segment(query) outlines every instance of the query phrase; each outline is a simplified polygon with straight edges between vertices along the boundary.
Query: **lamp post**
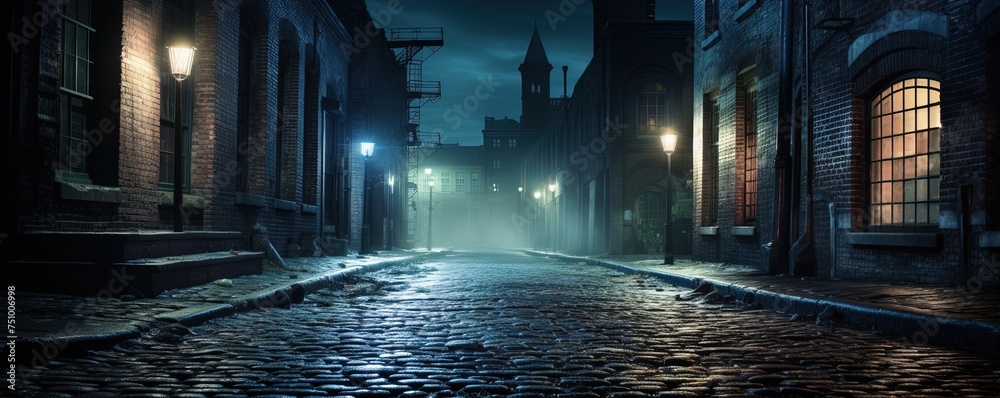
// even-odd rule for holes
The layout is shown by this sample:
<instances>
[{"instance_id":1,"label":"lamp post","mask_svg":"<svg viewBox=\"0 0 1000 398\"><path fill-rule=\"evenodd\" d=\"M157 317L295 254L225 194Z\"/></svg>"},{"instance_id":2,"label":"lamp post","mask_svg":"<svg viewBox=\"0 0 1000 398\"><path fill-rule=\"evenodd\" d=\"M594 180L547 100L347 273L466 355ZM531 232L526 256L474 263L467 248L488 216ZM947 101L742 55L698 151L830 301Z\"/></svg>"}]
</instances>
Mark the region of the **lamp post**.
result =
<instances>
[{"instance_id":1,"label":"lamp post","mask_svg":"<svg viewBox=\"0 0 1000 398\"><path fill-rule=\"evenodd\" d=\"M361 142L361 153L365 158L363 175L364 175L363 211L363 221L361 241L361 254L366 254L370 253L370 234L369 217L370 207L368 202L369 196L368 160L369 160L373 153L375 144L370 142Z\"/></svg>"},{"instance_id":2,"label":"lamp post","mask_svg":"<svg viewBox=\"0 0 1000 398\"><path fill-rule=\"evenodd\" d=\"M426 168L424 172L428 179L429 194L428 213L428 221L427 244L427 249L429 252L432 248L432 222L433 200L433 190L434 182L431 176L432 172L432 168Z\"/></svg>"},{"instance_id":3,"label":"lamp post","mask_svg":"<svg viewBox=\"0 0 1000 398\"><path fill-rule=\"evenodd\" d=\"M167 46L172 76L177 80L175 96L174 140L173 161L173 202L174 210L173 223L175 232L183 232L183 219L182 215L183 205L183 159L182 155L183 139L183 127L181 123L182 113L182 83L191 73L195 49L194 47L179 44Z\"/></svg>"},{"instance_id":4,"label":"lamp post","mask_svg":"<svg viewBox=\"0 0 1000 398\"><path fill-rule=\"evenodd\" d=\"M541 247L542 232L542 228L536 224L535 229L535 239L534 245L536 249ZM533 195L536 201L537 208L542 208L541 197L542 193L539 191L535 191ZM544 218L542 220L544 223Z\"/></svg>"},{"instance_id":5,"label":"lamp post","mask_svg":"<svg viewBox=\"0 0 1000 398\"><path fill-rule=\"evenodd\" d=\"M559 237L557 232L558 226L558 207L555 207L547 217L551 217L552 219L549 226L551 228L550 241L552 247L552 251L556 251L558 249ZM549 204L556 205L556 197L555 192L557 187L556 183L548 184L548 188L552 198L549 200Z\"/></svg>"},{"instance_id":6,"label":"lamp post","mask_svg":"<svg viewBox=\"0 0 1000 398\"><path fill-rule=\"evenodd\" d=\"M672 184L671 180L672 176L672 163L671 154L675 151L678 137L676 133L668 129L667 133L661 136L661 141L664 152L668 155L667 192L667 213L664 230L664 264L667 265L673 264L674 260L673 255L672 228L672 191L671 193Z\"/></svg>"},{"instance_id":7,"label":"lamp post","mask_svg":"<svg viewBox=\"0 0 1000 398\"><path fill-rule=\"evenodd\" d=\"M388 234L386 244L386 250L391 250L392 248L394 236L394 228L393 209L395 204L394 199L394 184L395 180L393 175L388 176L389 194L388 199L386 202L386 214L388 221Z\"/></svg>"}]
</instances>

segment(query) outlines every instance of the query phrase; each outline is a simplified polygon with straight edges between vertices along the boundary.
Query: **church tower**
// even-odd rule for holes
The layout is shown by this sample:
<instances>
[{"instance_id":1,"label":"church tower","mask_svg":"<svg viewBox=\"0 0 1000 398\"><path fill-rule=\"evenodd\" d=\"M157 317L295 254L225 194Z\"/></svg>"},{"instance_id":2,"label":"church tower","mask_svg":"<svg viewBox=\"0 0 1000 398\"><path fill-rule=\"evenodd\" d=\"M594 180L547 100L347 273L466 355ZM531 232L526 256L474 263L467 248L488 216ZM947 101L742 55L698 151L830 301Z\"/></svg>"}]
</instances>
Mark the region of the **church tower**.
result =
<instances>
[{"instance_id":1,"label":"church tower","mask_svg":"<svg viewBox=\"0 0 1000 398\"><path fill-rule=\"evenodd\" d=\"M519 67L522 78L522 107L521 124L523 129L541 129L546 127L552 116L550 101L550 75L553 67L548 61L537 27L536 23L524 61Z\"/></svg>"}]
</instances>

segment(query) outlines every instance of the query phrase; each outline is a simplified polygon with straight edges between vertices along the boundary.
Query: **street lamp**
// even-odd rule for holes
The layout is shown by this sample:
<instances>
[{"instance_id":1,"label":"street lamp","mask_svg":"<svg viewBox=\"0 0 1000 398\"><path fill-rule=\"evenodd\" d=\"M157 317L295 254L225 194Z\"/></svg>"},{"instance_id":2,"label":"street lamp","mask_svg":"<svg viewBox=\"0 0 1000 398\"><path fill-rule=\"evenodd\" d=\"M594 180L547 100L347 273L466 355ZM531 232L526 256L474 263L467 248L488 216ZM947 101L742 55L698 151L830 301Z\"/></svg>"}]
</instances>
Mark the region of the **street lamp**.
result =
<instances>
[{"instance_id":1,"label":"street lamp","mask_svg":"<svg viewBox=\"0 0 1000 398\"><path fill-rule=\"evenodd\" d=\"M667 192L667 216L664 229L664 260L663 264L668 265L673 264L674 260L673 255L672 228L672 198L671 194L672 162L671 155L676 149L678 137L676 133L671 129L667 129L667 133L661 136L661 141L664 152L668 155Z\"/></svg>"},{"instance_id":2,"label":"street lamp","mask_svg":"<svg viewBox=\"0 0 1000 398\"><path fill-rule=\"evenodd\" d=\"M361 142L361 154L365 157L363 176L364 174L363 221L361 243L361 254L366 254L370 253L370 234L369 217L370 207L368 202L369 198L369 191L368 162L373 153L375 144L370 142Z\"/></svg>"},{"instance_id":3,"label":"street lamp","mask_svg":"<svg viewBox=\"0 0 1000 398\"><path fill-rule=\"evenodd\" d=\"M181 123L182 113L182 83L191 73L194 56L195 48L179 44L167 46L172 76L177 80L175 96L174 140L173 163L173 195L174 215L173 219L175 232L183 232L182 212L183 208L183 161L182 155L183 139L183 128Z\"/></svg>"},{"instance_id":4,"label":"street lamp","mask_svg":"<svg viewBox=\"0 0 1000 398\"><path fill-rule=\"evenodd\" d=\"M433 200L433 190L434 182L431 176L432 170L429 168L425 169L425 173L428 177L429 196L428 211L428 221L427 244L427 249L429 252L432 248L432 222Z\"/></svg>"},{"instance_id":5,"label":"street lamp","mask_svg":"<svg viewBox=\"0 0 1000 398\"><path fill-rule=\"evenodd\" d=\"M548 203L557 206L551 211L546 212L547 227L552 230L548 233L549 239L549 243L551 243L552 251L557 251L559 238L557 228L558 230L558 212L559 210L556 203L556 197L555 193L557 186L556 182L548 185L548 188L551 194L551 198ZM551 220L547 219L551 218Z\"/></svg>"}]
</instances>

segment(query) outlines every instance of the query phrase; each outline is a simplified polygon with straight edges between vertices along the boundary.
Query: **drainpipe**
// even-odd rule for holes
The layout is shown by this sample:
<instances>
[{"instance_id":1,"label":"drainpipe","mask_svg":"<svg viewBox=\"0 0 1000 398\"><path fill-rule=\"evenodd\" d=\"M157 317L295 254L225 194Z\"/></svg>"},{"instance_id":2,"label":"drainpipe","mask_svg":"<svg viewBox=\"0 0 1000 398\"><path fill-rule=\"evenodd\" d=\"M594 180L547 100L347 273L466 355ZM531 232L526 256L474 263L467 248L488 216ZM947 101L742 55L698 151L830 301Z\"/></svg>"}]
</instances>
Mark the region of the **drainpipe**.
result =
<instances>
[{"instance_id":1,"label":"drainpipe","mask_svg":"<svg viewBox=\"0 0 1000 398\"><path fill-rule=\"evenodd\" d=\"M796 140L795 149L795 175L797 176L804 171L806 180L806 217L804 229L798 239L791 248L792 258L791 273L798 276L816 276L816 261L813 237L812 222L814 201L812 176L813 160L813 123L812 119L813 97L811 92L812 84L811 28L813 25L810 2L802 2L802 17L804 21L802 29L803 41L803 88L801 92L805 99L805 109L801 121L805 139L798 133L794 136ZM796 188L792 191L799 197L801 177L794 180ZM804 166L801 160L802 146L806 146L806 158ZM795 210L801 206L796 199Z\"/></svg>"},{"instance_id":2,"label":"drainpipe","mask_svg":"<svg viewBox=\"0 0 1000 398\"><path fill-rule=\"evenodd\" d=\"M774 163L776 179L776 199L773 203L773 232L768 253L768 274L787 274L789 269L791 198L791 171L790 134L794 130L792 120L792 87L793 67L792 56L793 32L793 7L792 0L782 0L780 36L781 43L779 75L778 132ZM788 124L782 125L784 119Z\"/></svg>"}]
</instances>

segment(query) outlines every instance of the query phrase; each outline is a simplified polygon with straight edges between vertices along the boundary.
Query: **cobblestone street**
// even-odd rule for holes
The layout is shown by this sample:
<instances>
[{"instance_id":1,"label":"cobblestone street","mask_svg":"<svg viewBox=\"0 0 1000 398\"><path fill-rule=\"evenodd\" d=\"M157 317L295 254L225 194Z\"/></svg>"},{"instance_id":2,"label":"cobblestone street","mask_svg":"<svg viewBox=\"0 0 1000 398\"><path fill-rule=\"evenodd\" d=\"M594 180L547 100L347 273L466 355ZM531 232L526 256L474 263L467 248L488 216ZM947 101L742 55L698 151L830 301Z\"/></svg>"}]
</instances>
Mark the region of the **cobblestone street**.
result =
<instances>
[{"instance_id":1,"label":"cobblestone street","mask_svg":"<svg viewBox=\"0 0 1000 398\"><path fill-rule=\"evenodd\" d=\"M707 300L703 296L641 276L629 276L604 268L515 254L458 252L420 265L398 266L353 279L339 289L321 291L290 307L246 312L189 329L178 326L150 330L144 337L86 357L53 362L44 368L23 369L19 390L29 396L262 396L444 397L451 396L563 396L567 397L724 396L760 395L767 396L990 396L1000 388L1000 361L935 347L907 346L897 340L841 326L789 320L766 309L749 309Z\"/></svg>"}]
</instances>

